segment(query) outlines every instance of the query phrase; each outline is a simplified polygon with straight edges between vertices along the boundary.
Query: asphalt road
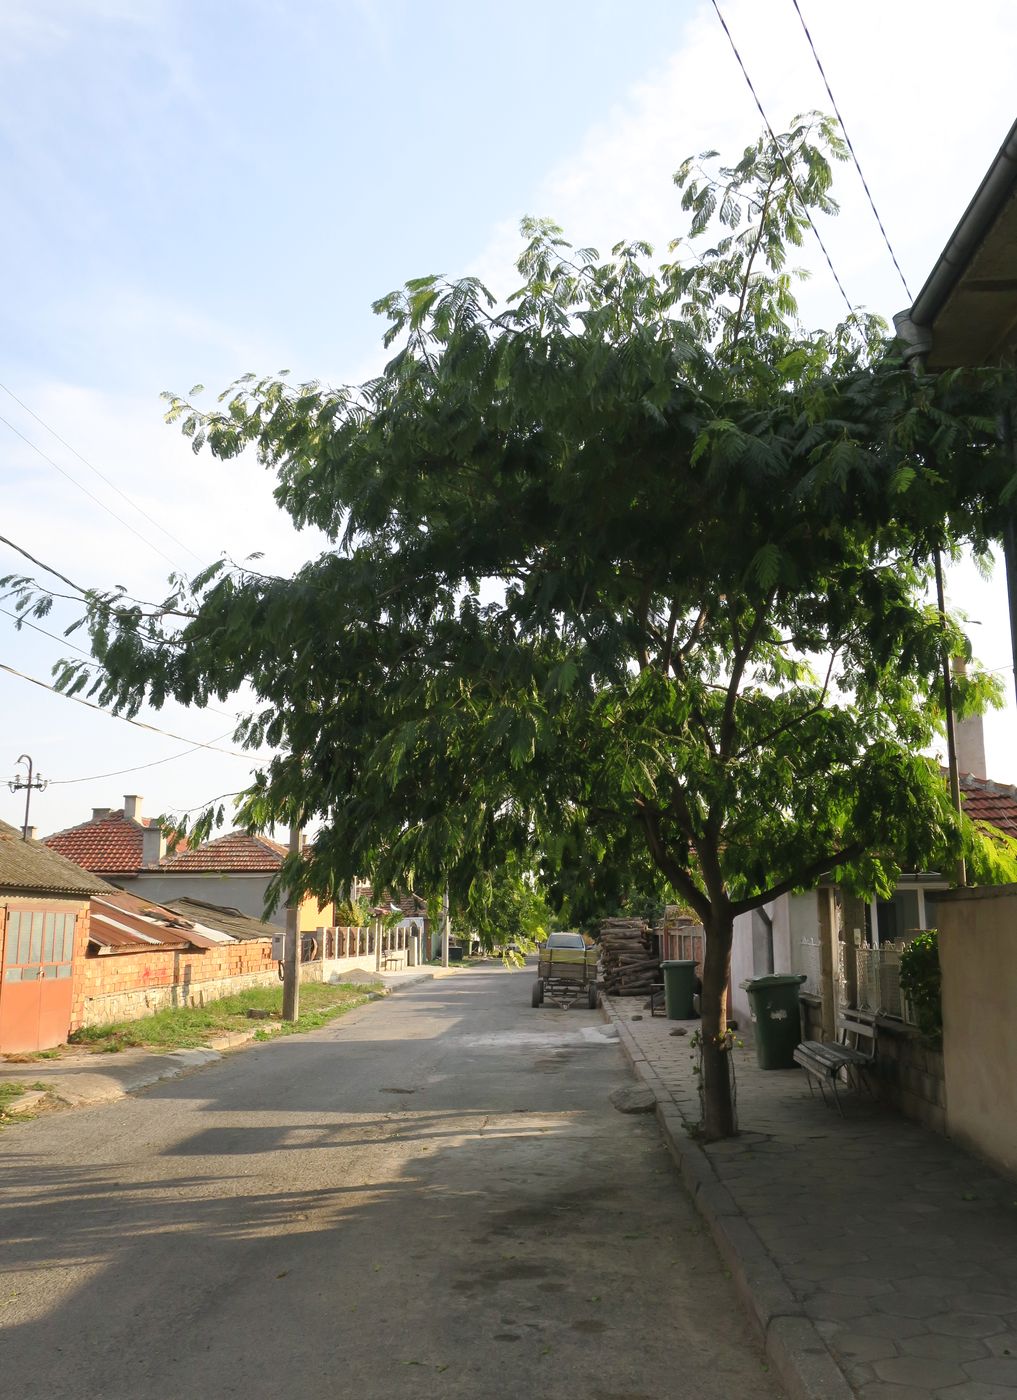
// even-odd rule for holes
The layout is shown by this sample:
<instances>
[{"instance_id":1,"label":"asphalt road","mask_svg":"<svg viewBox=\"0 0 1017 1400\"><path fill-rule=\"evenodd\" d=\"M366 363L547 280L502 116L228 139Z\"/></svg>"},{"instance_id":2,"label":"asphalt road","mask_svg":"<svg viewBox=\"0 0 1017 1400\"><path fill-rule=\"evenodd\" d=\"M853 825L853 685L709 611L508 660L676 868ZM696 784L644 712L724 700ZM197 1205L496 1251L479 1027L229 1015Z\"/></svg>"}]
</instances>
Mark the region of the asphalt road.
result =
<instances>
[{"instance_id":1,"label":"asphalt road","mask_svg":"<svg viewBox=\"0 0 1017 1400\"><path fill-rule=\"evenodd\" d=\"M0 1391L14 1400L269 1400L532 1397L536 1400L735 1400L778 1395L715 1250L670 1165L651 1116L621 1116L607 1102L611 1090L630 1081L621 1051L597 1012L530 1008L531 974L491 967L423 984L353 1013L325 1030L236 1053L221 1063L114 1104L42 1118L0 1133Z\"/></svg>"}]
</instances>

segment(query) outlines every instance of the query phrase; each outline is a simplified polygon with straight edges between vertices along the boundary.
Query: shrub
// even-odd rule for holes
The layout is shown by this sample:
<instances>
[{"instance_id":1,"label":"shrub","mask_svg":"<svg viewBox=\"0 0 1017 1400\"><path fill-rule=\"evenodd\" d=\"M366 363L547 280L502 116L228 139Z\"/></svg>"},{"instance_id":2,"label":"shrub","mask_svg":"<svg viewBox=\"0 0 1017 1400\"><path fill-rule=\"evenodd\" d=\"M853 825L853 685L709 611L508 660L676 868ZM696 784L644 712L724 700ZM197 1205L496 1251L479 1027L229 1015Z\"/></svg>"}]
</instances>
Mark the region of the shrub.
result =
<instances>
[{"instance_id":1,"label":"shrub","mask_svg":"<svg viewBox=\"0 0 1017 1400\"><path fill-rule=\"evenodd\" d=\"M938 935L935 930L919 934L901 954L900 979L901 990L911 1005L917 1026L924 1036L937 1042L942 1038L941 974L938 949Z\"/></svg>"}]
</instances>

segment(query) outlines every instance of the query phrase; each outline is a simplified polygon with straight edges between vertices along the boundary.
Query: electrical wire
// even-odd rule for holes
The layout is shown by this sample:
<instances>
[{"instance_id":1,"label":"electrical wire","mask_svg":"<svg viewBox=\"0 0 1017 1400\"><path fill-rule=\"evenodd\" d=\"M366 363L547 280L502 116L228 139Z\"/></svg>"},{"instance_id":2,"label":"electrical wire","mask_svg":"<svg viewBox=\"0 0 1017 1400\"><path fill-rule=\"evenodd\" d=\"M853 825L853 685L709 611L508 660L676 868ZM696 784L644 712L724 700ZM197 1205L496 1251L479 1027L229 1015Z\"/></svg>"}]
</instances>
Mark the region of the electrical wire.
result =
<instances>
[{"instance_id":1,"label":"electrical wire","mask_svg":"<svg viewBox=\"0 0 1017 1400\"><path fill-rule=\"evenodd\" d=\"M812 36L799 5L799 0L791 0L794 6L839 124L875 218L900 280L910 301L914 300L876 205L871 191L833 92L828 78L819 56Z\"/></svg>"},{"instance_id":2,"label":"electrical wire","mask_svg":"<svg viewBox=\"0 0 1017 1400\"><path fill-rule=\"evenodd\" d=\"M717 0L712 0L713 7L727 38L761 116L803 210L810 227L822 251L830 271L850 314L854 315L854 308L837 273L830 255L808 208L803 199L793 173L766 113L744 62L721 10Z\"/></svg>"},{"instance_id":3,"label":"electrical wire","mask_svg":"<svg viewBox=\"0 0 1017 1400\"><path fill-rule=\"evenodd\" d=\"M184 817L190 815L192 812L204 810L213 803L229 797L236 797L242 795L242 791L238 791L222 793L217 795L202 802L191 808L182 810L175 808L171 809L174 816Z\"/></svg>"},{"instance_id":4,"label":"electrical wire","mask_svg":"<svg viewBox=\"0 0 1017 1400\"><path fill-rule=\"evenodd\" d=\"M125 715L120 715L81 697L58 690L55 686L24 673L8 664L0 662L0 670L5 672L61 697L79 704L112 718L152 732L166 736L189 745L196 749L206 749L245 759L250 762L254 760L255 755L221 747L213 742L209 743L197 741Z\"/></svg>"},{"instance_id":5,"label":"electrical wire","mask_svg":"<svg viewBox=\"0 0 1017 1400\"><path fill-rule=\"evenodd\" d=\"M178 568L177 562L156 545L85 486L71 473L61 466L7 419L0 414L0 423L2 423L45 461L81 491L174 568Z\"/></svg>"},{"instance_id":6,"label":"electrical wire","mask_svg":"<svg viewBox=\"0 0 1017 1400\"><path fill-rule=\"evenodd\" d=\"M31 621L23 615L11 611L5 608L0 608L0 612L16 621L19 627L26 626L87 658L97 666L101 666L101 662L97 661L91 653L62 637L53 633ZM245 717L238 712L227 712L215 706L207 704L199 707L204 711L221 715L239 720Z\"/></svg>"},{"instance_id":7,"label":"electrical wire","mask_svg":"<svg viewBox=\"0 0 1017 1400\"><path fill-rule=\"evenodd\" d=\"M206 745L194 745L186 749L162 759L110 772L69 779L48 779L48 786L70 785L97 781L140 771L171 762L197 751ZM213 743L231 736L232 730L216 738Z\"/></svg>"},{"instance_id":8,"label":"electrical wire","mask_svg":"<svg viewBox=\"0 0 1017 1400\"><path fill-rule=\"evenodd\" d=\"M0 381L0 388L60 443L129 505L200 564L203 562L200 556L144 509L114 482L86 458L4 383Z\"/></svg>"}]
</instances>

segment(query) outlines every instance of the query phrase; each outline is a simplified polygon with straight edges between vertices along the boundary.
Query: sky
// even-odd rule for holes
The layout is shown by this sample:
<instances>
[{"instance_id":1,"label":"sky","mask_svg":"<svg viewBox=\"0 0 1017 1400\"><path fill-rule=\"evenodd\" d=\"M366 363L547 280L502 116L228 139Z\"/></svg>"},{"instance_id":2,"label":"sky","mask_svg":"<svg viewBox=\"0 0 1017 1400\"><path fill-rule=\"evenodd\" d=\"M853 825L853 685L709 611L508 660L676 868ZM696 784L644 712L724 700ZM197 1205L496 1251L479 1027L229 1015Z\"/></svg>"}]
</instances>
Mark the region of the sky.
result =
<instances>
[{"instance_id":1,"label":"sky","mask_svg":"<svg viewBox=\"0 0 1017 1400\"><path fill-rule=\"evenodd\" d=\"M414 275L478 273L500 294L512 290L522 216L553 216L576 244L600 246L641 236L661 248L685 227L671 175L685 156L710 147L737 156L762 123L710 0L515 0L511 7L454 0L200 0L5 0L0 9L0 276L0 532L78 582L160 599L168 572L262 551L266 572L291 570L320 550L320 537L295 531L273 505L270 477L253 461L218 464L164 423L160 392L207 384L207 400L245 371L359 383L384 362L371 302ZM1003 0L974 0L962 9L934 0L856 0L848 7L798 0L912 293L917 293L1013 121L1011 58L1017 47L1017 8ZM132 727L0 670L0 779L12 778L18 754L28 753L51 786L33 796L33 823L46 835L139 792L147 814L185 811L246 785L252 761L196 744L231 749L232 704L199 712L170 705L138 716L169 734ZM797 112L831 107L791 0L721 0L722 10L772 124L782 130ZM822 232L850 300L888 317L909 303L852 166L841 166L835 191L843 210ZM1008 709L985 719L989 775L1017 783L1017 731L1002 569L987 583L963 565L949 574L950 602L968 612L976 655L1005 679ZM0 663L46 683L68 643L23 629L0 611ZM808 323L836 322L844 305L820 254L808 247L800 259L813 273L799 297ZM2 785L0 817L20 826L24 799ZM61 603L41 626L58 635L75 613ZM0 544L0 574L27 563Z\"/></svg>"}]
</instances>

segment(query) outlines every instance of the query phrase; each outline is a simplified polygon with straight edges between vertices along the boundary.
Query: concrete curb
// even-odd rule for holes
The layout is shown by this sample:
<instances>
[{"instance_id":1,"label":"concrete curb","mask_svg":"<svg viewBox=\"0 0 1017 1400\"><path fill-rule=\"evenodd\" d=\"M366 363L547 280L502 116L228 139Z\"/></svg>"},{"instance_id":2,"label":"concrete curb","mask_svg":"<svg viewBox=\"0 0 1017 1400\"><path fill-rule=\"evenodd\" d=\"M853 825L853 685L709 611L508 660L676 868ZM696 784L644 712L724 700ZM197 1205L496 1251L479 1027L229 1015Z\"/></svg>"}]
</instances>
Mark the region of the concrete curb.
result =
<instances>
[{"instance_id":1,"label":"concrete curb","mask_svg":"<svg viewBox=\"0 0 1017 1400\"><path fill-rule=\"evenodd\" d=\"M811 1319L806 1314L750 1222L715 1173L709 1157L689 1134L685 1119L609 997L602 995L601 1004L606 1019L617 1029L620 1042L638 1079L652 1090L657 1100L656 1114L660 1131L684 1184L711 1233L770 1361L790 1400L854 1400L854 1393Z\"/></svg>"}]
</instances>

